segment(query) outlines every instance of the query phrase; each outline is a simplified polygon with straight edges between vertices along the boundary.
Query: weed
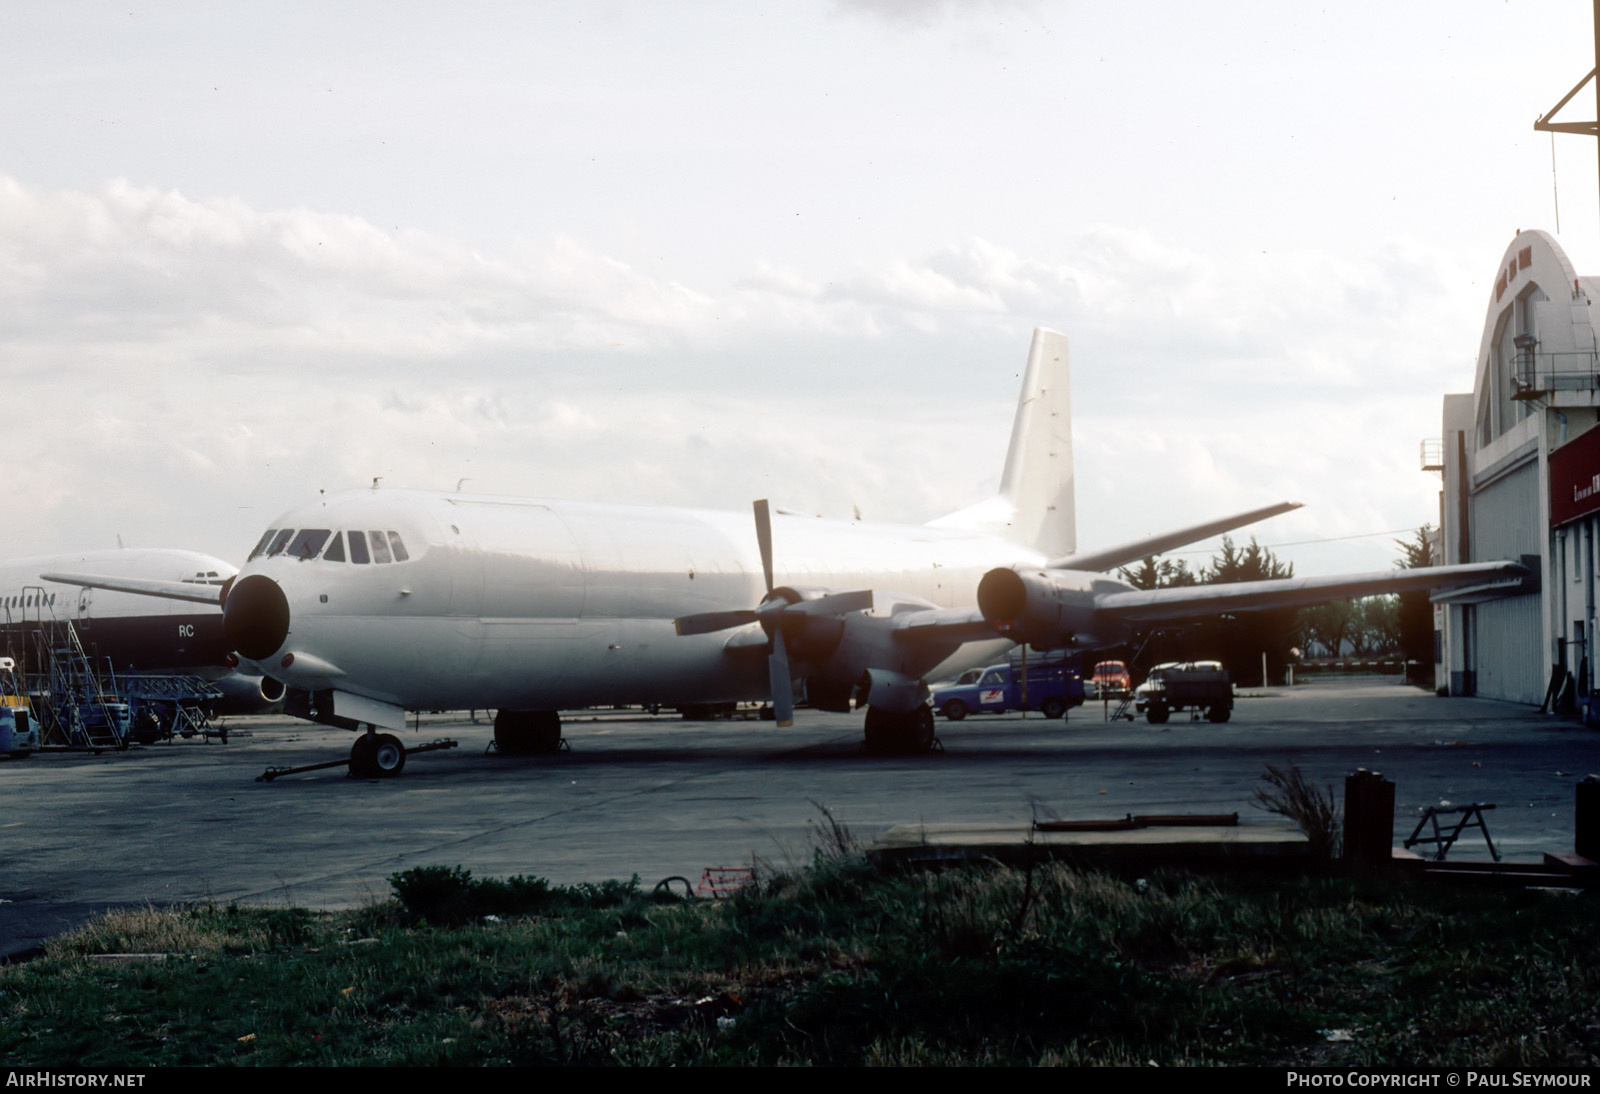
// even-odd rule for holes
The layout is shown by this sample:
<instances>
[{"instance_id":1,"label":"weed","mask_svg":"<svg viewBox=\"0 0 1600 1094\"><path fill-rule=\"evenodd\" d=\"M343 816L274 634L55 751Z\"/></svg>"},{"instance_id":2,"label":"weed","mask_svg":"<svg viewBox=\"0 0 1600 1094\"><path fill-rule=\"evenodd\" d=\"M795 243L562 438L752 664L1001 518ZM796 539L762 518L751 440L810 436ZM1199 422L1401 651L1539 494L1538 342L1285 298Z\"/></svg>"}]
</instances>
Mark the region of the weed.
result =
<instances>
[{"instance_id":1,"label":"weed","mask_svg":"<svg viewBox=\"0 0 1600 1094\"><path fill-rule=\"evenodd\" d=\"M813 859L827 861L845 861L857 858L861 855L861 846L849 828L837 819L829 808L812 799L808 799L821 815L822 820L808 820L807 831L814 849Z\"/></svg>"},{"instance_id":2,"label":"weed","mask_svg":"<svg viewBox=\"0 0 1600 1094\"><path fill-rule=\"evenodd\" d=\"M1319 787L1291 761L1284 769L1269 763L1261 778L1269 786L1255 788L1256 807L1291 819L1307 837L1314 857L1326 860L1338 858L1342 847L1342 810L1331 786Z\"/></svg>"},{"instance_id":3,"label":"weed","mask_svg":"<svg viewBox=\"0 0 1600 1094\"><path fill-rule=\"evenodd\" d=\"M640 900L637 874L629 881L608 880L598 883L582 883L571 887L553 886L544 878L516 876L505 879L473 879L471 871L461 867L417 867L391 876L390 883L409 921L456 926L488 916L527 915L545 913L559 909L612 908Z\"/></svg>"}]
</instances>

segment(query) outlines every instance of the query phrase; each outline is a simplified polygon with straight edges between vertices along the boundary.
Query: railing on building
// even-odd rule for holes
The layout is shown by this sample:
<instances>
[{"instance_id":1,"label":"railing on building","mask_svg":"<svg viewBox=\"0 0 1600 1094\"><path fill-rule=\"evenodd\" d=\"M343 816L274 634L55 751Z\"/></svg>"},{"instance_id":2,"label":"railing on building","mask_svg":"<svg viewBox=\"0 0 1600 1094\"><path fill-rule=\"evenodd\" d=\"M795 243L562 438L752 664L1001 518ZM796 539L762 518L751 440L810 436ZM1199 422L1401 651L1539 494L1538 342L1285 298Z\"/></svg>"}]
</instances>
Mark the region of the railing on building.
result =
<instances>
[{"instance_id":1,"label":"railing on building","mask_svg":"<svg viewBox=\"0 0 1600 1094\"><path fill-rule=\"evenodd\" d=\"M1512 385L1512 399L1517 400L1530 400L1560 391L1600 391L1600 353L1588 351L1543 352L1536 349L1536 344L1529 335L1520 335L1515 340L1517 347Z\"/></svg>"},{"instance_id":2,"label":"railing on building","mask_svg":"<svg viewBox=\"0 0 1600 1094\"><path fill-rule=\"evenodd\" d=\"M1443 439L1439 438L1426 438L1421 441L1420 448L1421 471L1443 472L1445 468Z\"/></svg>"}]
</instances>

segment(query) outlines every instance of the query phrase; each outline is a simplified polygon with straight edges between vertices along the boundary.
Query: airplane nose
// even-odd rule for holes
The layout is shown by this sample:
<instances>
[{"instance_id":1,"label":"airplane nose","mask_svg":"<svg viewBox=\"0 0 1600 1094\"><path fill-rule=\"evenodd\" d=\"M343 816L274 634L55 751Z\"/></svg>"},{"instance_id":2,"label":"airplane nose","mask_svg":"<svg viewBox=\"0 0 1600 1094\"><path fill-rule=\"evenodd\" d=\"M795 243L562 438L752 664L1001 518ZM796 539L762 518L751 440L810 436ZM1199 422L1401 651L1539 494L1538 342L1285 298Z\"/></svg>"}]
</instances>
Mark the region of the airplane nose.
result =
<instances>
[{"instance_id":1,"label":"airplane nose","mask_svg":"<svg viewBox=\"0 0 1600 1094\"><path fill-rule=\"evenodd\" d=\"M278 584L269 578L258 574L248 576L237 582L228 592L223 615L223 630L232 647L242 655L252 660L259 660L269 657L283 645L289 632L290 613L286 597Z\"/></svg>"}]
</instances>

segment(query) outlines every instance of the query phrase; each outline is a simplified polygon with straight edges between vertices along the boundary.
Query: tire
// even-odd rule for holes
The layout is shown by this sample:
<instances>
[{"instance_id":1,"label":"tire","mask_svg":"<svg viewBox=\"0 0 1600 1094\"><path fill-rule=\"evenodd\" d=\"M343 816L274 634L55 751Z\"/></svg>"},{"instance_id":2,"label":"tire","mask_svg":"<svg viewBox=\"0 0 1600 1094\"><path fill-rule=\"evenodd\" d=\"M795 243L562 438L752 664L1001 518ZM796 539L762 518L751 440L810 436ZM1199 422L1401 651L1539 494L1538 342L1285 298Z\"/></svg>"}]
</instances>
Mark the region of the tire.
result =
<instances>
[{"instance_id":1,"label":"tire","mask_svg":"<svg viewBox=\"0 0 1600 1094\"><path fill-rule=\"evenodd\" d=\"M1168 722L1169 712L1165 705L1153 703L1148 706L1146 714L1149 724L1162 724Z\"/></svg>"},{"instance_id":2,"label":"tire","mask_svg":"<svg viewBox=\"0 0 1600 1094\"><path fill-rule=\"evenodd\" d=\"M133 721L130 733L131 737L138 743L145 745L154 744L163 738L163 727L159 714L145 706Z\"/></svg>"},{"instance_id":3,"label":"tire","mask_svg":"<svg viewBox=\"0 0 1600 1094\"><path fill-rule=\"evenodd\" d=\"M1211 707L1208 712L1208 718L1213 723L1225 723L1231 718L1231 710L1227 707L1221 704L1216 704Z\"/></svg>"},{"instance_id":4,"label":"tire","mask_svg":"<svg viewBox=\"0 0 1600 1094\"><path fill-rule=\"evenodd\" d=\"M865 745L868 752L878 755L908 755L931 751L935 737L933 710L924 704L909 712L890 712L869 706L864 727Z\"/></svg>"},{"instance_id":5,"label":"tire","mask_svg":"<svg viewBox=\"0 0 1600 1094\"><path fill-rule=\"evenodd\" d=\"M372 753L372 761L373 773L379 778L392 778L401 774L405 766L407 753L401 741L392 734L380 734L375 737Z\"/></svg>"},{"instance_id":6,"label":"tire","mask_svg":"<svg viewBox=\"0 0 1600 1094\"><path fill-rule=\"evenodd\" d=\"M353 743L351 748L348 769L350 777L371 778L377 775L375 755L377 741L371 736L363 732Z\"/></svg>"},{"instance_id":7,"label":"tire","mask_svg":"<svg viewBox=\"0 0 1600 1094\"><path fill-rule=\"evenodd\" d=\"M1065 702L1058 698L1048 698L1041 704L1041 712L1045 718L1053 720L1063 718L1066 712Z\"/></svg>"},{"instance_id":8,"label":"tire","mask_svg":"<svg viewBox=\"0 0 1600 1094\"><path fill-rule=\"evenodd\" d=\"M967 704L963 700L957 699L952 699L943 706L942 713L949 721L961 721L967 716L968 710Z\"/></svg>"},{"instance_id":9,"label":"tire","mask_svg":"<svg viewBox=\"0 0 1600 1094\"><path fill-rule=\"evenodd\" d=\"M551 754L559 750L562 735L559 712L550 711L510 711L502 710L497 712L494 723L494 741L500 754L514 756Z\"/></svg>"}]
</instances>

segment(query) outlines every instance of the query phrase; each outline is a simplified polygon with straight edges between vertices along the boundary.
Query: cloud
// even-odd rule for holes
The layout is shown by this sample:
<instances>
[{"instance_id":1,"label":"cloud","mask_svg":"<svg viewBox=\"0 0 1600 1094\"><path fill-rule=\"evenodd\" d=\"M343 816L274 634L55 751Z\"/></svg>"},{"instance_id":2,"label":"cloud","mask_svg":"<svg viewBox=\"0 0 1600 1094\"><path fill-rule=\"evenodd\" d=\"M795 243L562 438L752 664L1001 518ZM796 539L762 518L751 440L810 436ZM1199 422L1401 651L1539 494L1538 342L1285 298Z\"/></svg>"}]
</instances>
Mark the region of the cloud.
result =
<instances>
[{"instance_id":1,"label":"cloud","mask_svg":"<svg viewBox=\"0 0 1600 1094\"><path fill-rule=\"evenodd\" d=\"M1140 231L1100 225L1048 258L980 237L837 270L758 264L714 290L655 275L568 236L489 254L426 232L387 232L353 216L302 209L270 210L113 181L91 191L33 189L0 176L0 334L15 419L13 447L31 454L8 537L13 555L126 541L185 545L234 558L275 514L315 491L370 482L448 488L464 476L480 491L736 508L761 495L817 513L919 521L973 502L995 487L1030 328L1054 325L1072 340L1084 544L1109 543L1290 495L1326 501L1307 534L1422 522L1385 515L1418 508L1412 448L1436 423L1440 381L1476 342L1440 336L1463 325L1446 287L1460 275L1397 243L1359 261L1312 254L1199 256Z\"/></svg>"},{"instance_id":2,"label":"cloud","mask_svg":"<svg viewBox=\"0 0 1600 1094\"><path fill-rule=\"evenodd\" d=\"M1012 12L1023 12L1037 8L1036 0L990 0L978 4L970 0L833 0L833 8L841 13L872 18L895 27L923 29L945 21L958 18L1001 17Z\"/></svg>"}]
</instances>

